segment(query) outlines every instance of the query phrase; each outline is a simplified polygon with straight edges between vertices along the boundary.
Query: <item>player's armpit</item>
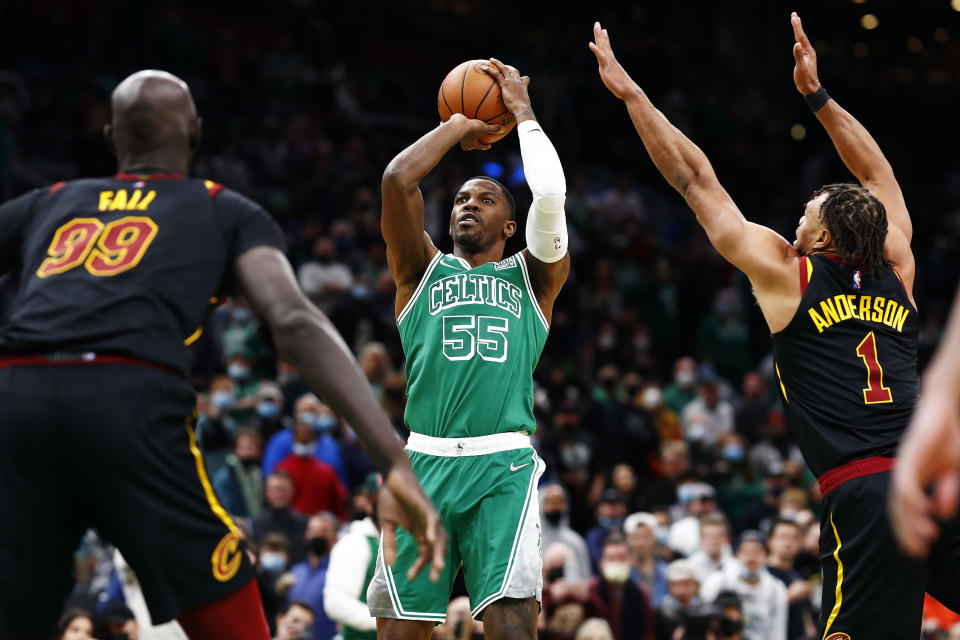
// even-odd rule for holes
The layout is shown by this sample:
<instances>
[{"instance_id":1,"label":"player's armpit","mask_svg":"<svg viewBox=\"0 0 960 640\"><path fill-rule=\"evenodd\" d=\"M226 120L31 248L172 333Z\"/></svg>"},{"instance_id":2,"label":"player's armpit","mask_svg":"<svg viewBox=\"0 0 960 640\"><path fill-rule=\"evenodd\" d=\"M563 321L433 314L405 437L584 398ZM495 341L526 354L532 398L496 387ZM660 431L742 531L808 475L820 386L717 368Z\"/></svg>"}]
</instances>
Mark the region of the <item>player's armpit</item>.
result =
<instances>
[{"instance_id":1,"label":"player's armpit","mask_svg":"<svg viewBox=\"0 0 960 640\"><path fill-rule=\"evenodd\" d=\"M566 253L560 260L550 263L543 262L532 255L528 249L523 249L523 255L529 269L531 284L534 293L548 323L552 322L552 309L554 303L569 275L571 266L570 254Z\"/></svg>"},{"instance_id":2,"label":"player's armpit","mask_svg":"<svg viewBox=\"0 0 960 640\"><path fill-rule=\"evenodd\" d=\"M716 179L706 176L691 182L685 195L687 201L714 247L724 258L747 275L755 287L776 288L798 282L796 262L799 254L784 238L769 228L748 221Z\"/></svg>"}]
</instances>

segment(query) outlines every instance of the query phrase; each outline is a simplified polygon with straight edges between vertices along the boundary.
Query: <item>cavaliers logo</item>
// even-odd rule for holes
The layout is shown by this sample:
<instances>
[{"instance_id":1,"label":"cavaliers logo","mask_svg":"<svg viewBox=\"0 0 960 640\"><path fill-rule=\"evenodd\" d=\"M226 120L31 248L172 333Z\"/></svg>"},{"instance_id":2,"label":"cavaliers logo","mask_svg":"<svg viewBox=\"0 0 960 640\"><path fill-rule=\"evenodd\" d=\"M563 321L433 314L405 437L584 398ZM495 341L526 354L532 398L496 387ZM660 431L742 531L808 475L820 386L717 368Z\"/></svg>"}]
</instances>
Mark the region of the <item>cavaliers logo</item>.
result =
<instances>
[{"instance_id":1,"label":"cavaliers logo","mask_svg":"<svg viewBox=\"0 0 960 640\"><path fill-rule=\"evenodd\" d=\"M826 637L824 640L851 640L849 635L845 633L835 633Z\"/></svg>"},{"instance_id":2,"label":"cavaliers logo","mask_svg":"<svg viewBox=\"0 0 960 640\"><path fill-rule=\"evenodd\" d=\"M240 538L235 532L229 532L220 541L217 545L211 557L212 568L212 572L215 579L221 582L226 582L233 578L237 573L242 563L242 552L238 550Z\"/></svg>"}]
</instances>

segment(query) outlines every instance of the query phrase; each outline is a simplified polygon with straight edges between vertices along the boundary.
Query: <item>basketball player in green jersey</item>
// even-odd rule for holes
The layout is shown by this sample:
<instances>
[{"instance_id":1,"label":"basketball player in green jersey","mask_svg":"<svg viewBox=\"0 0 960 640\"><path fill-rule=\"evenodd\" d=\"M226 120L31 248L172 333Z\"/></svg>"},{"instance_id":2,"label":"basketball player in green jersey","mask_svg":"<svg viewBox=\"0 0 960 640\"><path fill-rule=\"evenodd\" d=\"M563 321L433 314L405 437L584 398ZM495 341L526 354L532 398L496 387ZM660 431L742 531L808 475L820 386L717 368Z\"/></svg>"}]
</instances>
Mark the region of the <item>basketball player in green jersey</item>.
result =
<instances>
[{"instance_id":1,"label":"basketball player in green jersey","mask_svg":"<svg viewBox=\"0 0 960 640\"><path fill-rule=\"evenodd\" d=\"M390 269L397 285L396 316L406 359L408 401L404 419L411 432L406 449L418 477L441 514L450 536L445 565L438 582L409 574L419 568L417 543L402 530L397 532L396 562L388 567L381 556L367 598L372 615L378 617L378 638L428 640L434 624L444 621L455 575L461 563L474 617L483 619L486 639L535 639L542 587L539 512L536 487L545 466L531 446L529 437L535 429L532 375L547 336L553 303L569 273L565 216L565 180L558 156L533 114L527 89L528 79L493 58L483 69L500 83L505 107L515 115L526 178L534 197L526 223L527 248L504 259L505 243L517 230L513 197L502 184L489 177L470 178L454 195L449 228L455 244L452 255L440 253L424 230L424 202L418 185L455 143L466 149L487 149L478 136L502 132L500 128L456 114L403 151L387 166L382 183L382 225Z\"/></svg>"}]
</instances>

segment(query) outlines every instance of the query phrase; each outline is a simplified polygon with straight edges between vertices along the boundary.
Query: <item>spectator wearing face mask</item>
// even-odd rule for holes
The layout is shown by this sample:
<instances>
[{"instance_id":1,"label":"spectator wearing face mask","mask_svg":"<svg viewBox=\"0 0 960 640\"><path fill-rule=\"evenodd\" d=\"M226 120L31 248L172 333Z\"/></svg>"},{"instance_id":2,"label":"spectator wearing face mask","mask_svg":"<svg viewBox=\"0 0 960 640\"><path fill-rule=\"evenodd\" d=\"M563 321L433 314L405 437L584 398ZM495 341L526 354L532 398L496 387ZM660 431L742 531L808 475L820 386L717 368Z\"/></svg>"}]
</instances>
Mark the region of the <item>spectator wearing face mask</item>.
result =
<instances>
[{"instance_id":1,"label":"spectator wearing face mask","mask_svg":"<svg viewBox=\"0 0 960 640\"><path fill-rule=\"evenodd\" d=\"M613 533L622 534L622 528L627 509L623 495L615 487L604 490L596 510L596 525L587 532L585 539L591 559L595 566L599 566L599 562L606 539Z\"/></svg>"},{"instance_id":2,"label":"spectator wearing face mask","mask_svg":"<svg viewBox=\"0 0 960 640\"><path fill-rule=\"evenodd\" d=\"M265 498L266 506L259 517L253 519L252 535L255 543L262 544L268 534L279 533L286 538L288 545L289 564L299 563L306 557L305 534L307 526L307 518L292 509L294 486L290 475L284 471L275 471L267 477L265 485Z\"/></svg>"},{"instance_id":3,"label":"spectator wearing face mask","mask_svg":"<svg viewBox=\"0 0 960 640\"><path fill-rule=\"evenodd\" d=\"M565 577L570 580L586 580L592 575L590 558L584 538L569 526L568 501L565 489L560 484L550 484L540 490L542 548L546 549L555 543L563 543L570 551L563 568Z\"/></svg>"},{"instance_id":4,"label":"spectator wearing face mask","mask_svg":"<svg viewBox=\"0 0 960 640\"><path fill-rule=\"evenodd\" d=\"M630 515L625 519L624 528L632 558L631 580L636 584L643 587L650 598L652 608L656 608L667 594L667 586L666 573L667 562L656 555L657 546L656 535L659 525L656 517L649 513L639 512Z\"/></svg>"},{"instance_id":5,"label":"spectator wearing face mask","mask_svg":"<svg viewBox=\"0 0 960 640\"><path fill-rule=\"evenodd\" d=\"M697 365L692 357L682 357L677 360L674 366L674 373L673 380L665 389L663 395L663 401L677 416L682 415L685 407L697 398Z\"/></svg>"},{"instance_id":6,"label":"spectator wearing face mask","mask_svg":"<svg viewBox=\"0 0 960 640\"><path fill-rule=\"evenodd\" d=\"M593 610L610 624L615 640L654 640L654 621L648 598L643 589L630 581L631 564L628 545L622 533L614 532L604 542L599 564L600 574L592 579L589 585L589 600Z\"/></svg>"},{"instance_id":7,"label":"spectator wearing face mask","mask_svg":"<svg viewBox=\"0 0 960 640\"><path fill-rule=\"evenodd\" d=\"M302 418L302 413L293 430L293 451L277 465L275 469L286 471L291 477L294 487L293 509L302 514L307 515L327 510L337 515L341 520L345 519L345 501L347 497L347 491L333 467L316 458L318 432L309 420Z\"/></svg>"},{"instance_id":8,"label":"spectator wearing face mask","mask_svg":"<svg viewBox=\"0 0 960 640\"><path fill-rule=\"evenodd\" d=\"M330 558L330 551L337 542L337 531L339 523L336 517L328 512L320 512L309 519L304 539L309 549L307 559L291 568L290 573L294 582L288 594L289 601L303 601L310 605L315 614L314 631L311 640L330 640L337 634L336 623L326 615L324 605L324 590Z\"/></svg>"},{"instance_id":9,"label":"spectator wearing face mask","mask_svg":"<svg viewBox=\"0 0 960 640\"><path fill-rule=\"evenodd\" d=\"M263 476L259 465L261 454L261 437L255 429L243 428L235 432L233 452L226 457L223 466L214 473L212 480L214 489L220 502L229 513L235 516L245 518L255 517L259 515L263 505Z\"/></svg>"},{"instance_id":10,"label":"spectator wearing face mask","mask_svg":"<svg viewBox=\"0 0 960 640\"><path fill-rule=\"evenodd\" d=\"M255 396L255 410L256 416L248 423L255 426L264 440L268 441L275 434L284 429L284 411L285 400L283 392L277 384L271 381L264 380L258 384Z\"/></svg>"},{"instance_id":11,"label":"spectator wearing face mask","mask_svg":"<svg viewBox=\"0 0 960 640\"><path fill-rule=\"evenodd\" d=\"M227 376L220 375L214 377L211 381L208 393L197 398L198 419L196 425L197 442L203 454L208 473L212 475L220 468L230 451L234 434L239 426L239 422L233 415L237 405L237 392L233 381Z\"/></svg>"},{"instance_id":12,"label":"spectator wearing face mask","mask_svg":"<svg viewBox=\"0 0 960 640\"><path fill-rule=\"evenodd\" d=\"M343 484L349 487L349 477L344 463L340 445L332 435L339 424L336 415L311 392L298 397L294 407L294 425L292 429L283 429L272 436L267 444L263 460L263 471L265 475L270 474L278 464L292 453L302 456L312 456L317 460L332 467ZM294 435L297 429L309 427L315 431L315 437L308 442L296 442Z\"/></svg>"},{"instance_id":13,"label":"spectator wearing face mask","mask_svg":"<svg viewBox=\"0 0 960 640\"><path fill-rule=\"evenodd\" d=\"M664 392L659 384L648 384L641 392L641 404L649 415L659 435L661 442L673 441L682 439L678 416L664 401Z\"/></svg>"},{"instance_id":14,"label":"spectator wearing face mask","mask_svg":"<svg viewBox=\"0 0 960 640\"><path fill-rule=\"evenodd\" d=\"M721 591L733 591L742 599L745 623L744 640L786 640L788 603L786 586L780 580L772 576L766 569L767 549L762 535L755 531L745 531L740 537L736 552L737 562L710 576L702 587L701 595L705 601L713 602Z\"/></svg>"},{"instance_id":15,"label":"spectator wearing face mask","mask_svg":"<svg viewBox=\"0 0 960 640\"><path fill-rule=\"evenodd\" d=\"M669 547L679 554L688 557L694 553L700 546L700 517L717 511L716 496L716 491L711 485L701 482L688 482L681 485L678 489L678 497L686 515L673 522L670 529L668 541Z\"/></svg>"},{"instance_id":16,"label":"spectator wearing face mask","mask_svg":"<svg viewBox=\"0 0 960 640\"><path fill-rule=\"evenodd\" d=\"M273 532L265 535L259 545L255 572L266 616L268 623L276 624L275 618L283 599L277 589L278 581L291 564L288 551L288 539L281 533Z\"/></svg>"}]
</instances>

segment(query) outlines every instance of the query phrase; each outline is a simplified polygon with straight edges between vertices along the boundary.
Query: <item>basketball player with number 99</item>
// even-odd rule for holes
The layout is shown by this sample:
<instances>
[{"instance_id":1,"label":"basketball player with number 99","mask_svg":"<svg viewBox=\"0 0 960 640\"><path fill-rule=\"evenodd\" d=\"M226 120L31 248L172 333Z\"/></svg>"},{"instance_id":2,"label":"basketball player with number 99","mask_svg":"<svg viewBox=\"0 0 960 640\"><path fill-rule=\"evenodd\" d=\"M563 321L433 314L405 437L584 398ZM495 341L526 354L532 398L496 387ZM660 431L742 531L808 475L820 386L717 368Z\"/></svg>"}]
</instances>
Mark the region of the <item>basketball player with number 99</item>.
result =
<instances>
[{"instance_id":1,"label":"basketball player with number 99","mask_svg":"<svg viewBox=\"0 0 960 640\"><path fill-rule=\"evenodd\" d=\"M896 448L909 421L918 392L917 354L919 322L912 292L915 272L911 220L891 166L865 128L826 94L817 77L816 54L795 13L790 19L794 33L795 85L831 138L843 162L861 184L834 184L819 188L805 204L793 244L768 228L747 221L720 183L704 153L666 120L614 57L607 32L597 22L590 47L598 61L601 80L612 93L624 101L636 129L658 169L687 202L718 252L748 276L772 336L778 386L790 427L812 472L817 475L824 501L820 545L823 580L823 602L818 637L835 640L870 638L915 638L919 636L924 588L950 607L958 607L957 563L943 555L932 561L927 579L922 564L899 553L886 517L886 504Z\"/></svg>"}]
</instances>

